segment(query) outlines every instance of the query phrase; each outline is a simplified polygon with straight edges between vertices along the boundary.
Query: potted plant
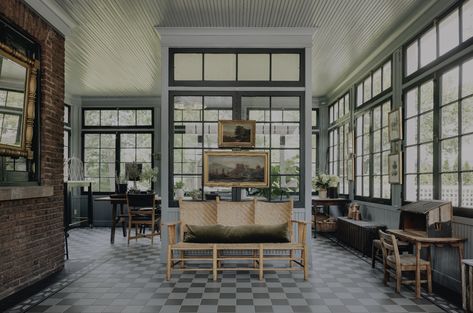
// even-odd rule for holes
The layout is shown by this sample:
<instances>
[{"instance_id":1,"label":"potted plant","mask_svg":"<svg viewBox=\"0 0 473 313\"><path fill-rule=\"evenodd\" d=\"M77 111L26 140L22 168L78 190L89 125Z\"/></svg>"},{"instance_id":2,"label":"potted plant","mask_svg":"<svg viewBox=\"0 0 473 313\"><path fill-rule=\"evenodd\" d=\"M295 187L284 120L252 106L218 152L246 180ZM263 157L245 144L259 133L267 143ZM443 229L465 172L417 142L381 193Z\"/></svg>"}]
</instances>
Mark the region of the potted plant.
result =
<instances>
[{"instance_id":1,"label":"potted plant","mask_svg":"<svg viewBox=\"0 0 473 313\"><path fill-rule=\"evenodd\" d=\"M141 179L146 182L149 183L149 190L152 190L152 183L157 181L159 171L158 167L151 168L151 167L144 170L143 171L141 175Z\"/></svg>"},{"instance_id":2,"label":"potted plant","mask_svg":"<svg viewBox=\"0 0 473 313\"><path fill-rule=\"evenodd\" d=\"M175 196L177 199L185 197L184 196L184 191L183 186L184 188L184 183L181 181L177 181L174 185L174 190Z\"/></svg>"},{"instance_id":3,"label":"potted plant","mask_svg":"<svg viewBox=\"0 0 473 313\"><path fill-rule=\"evenodd\" d=\"M327 194L329 198L338 198L338 191L339 177L337 176L330 176L330 181L329 186L327 189Z\"/></svg>"},{"instance_id":4,"label":"potted plant","mask_svg":"<svg viewBox=\"0 0 473 313\"><path fill-rule=\"evenodd\" d=\"M139 192L139 190L137 186L137 181L139 181L142 173L142 164L140 163L133 162L131 163L126 163L125 165L125 169L126 175L128 178L128 180L133 181L133 186L134 187L130 188L129 192L135 192L135 193Z\"/></svg>"},{"instance_id":5,"label":"potted plant","mask_svg":"<svg viewBox=\"0 0 473 313\"><path fill-rule=\"evenodd\" d=\"M331 179L329 175L325 174L319 174L314 177L312 182L312 186L314 190L318 191L319 197L319 198L323 199L327 198L327 188L329 187Z\"/></svg>"}]
</instances>

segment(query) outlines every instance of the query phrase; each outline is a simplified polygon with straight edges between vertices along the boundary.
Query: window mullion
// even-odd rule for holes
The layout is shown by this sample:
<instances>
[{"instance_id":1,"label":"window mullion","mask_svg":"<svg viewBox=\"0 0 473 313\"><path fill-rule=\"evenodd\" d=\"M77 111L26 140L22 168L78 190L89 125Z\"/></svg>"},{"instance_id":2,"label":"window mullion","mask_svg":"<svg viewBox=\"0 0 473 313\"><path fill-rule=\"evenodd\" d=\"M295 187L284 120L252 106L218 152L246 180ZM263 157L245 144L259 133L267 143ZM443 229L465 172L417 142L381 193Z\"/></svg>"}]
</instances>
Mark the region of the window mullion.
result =
<instances>
[{"instance_id":1,"label":"window mullion","mask_svg":"<svg viewBox=\"0 0 473 313\"><path fill-rule=\"evenodd\" d=\"M433 161L433 170L432 168L433 176L432 180L433 184L433 199L441 199L441 193L440 164L440 155L441 151L440 146L440 98L441 95L440 90L440 83L438 77L434 75L433 84L433 108L434 106L433 115Z\"/></svg>"}]
</instances>

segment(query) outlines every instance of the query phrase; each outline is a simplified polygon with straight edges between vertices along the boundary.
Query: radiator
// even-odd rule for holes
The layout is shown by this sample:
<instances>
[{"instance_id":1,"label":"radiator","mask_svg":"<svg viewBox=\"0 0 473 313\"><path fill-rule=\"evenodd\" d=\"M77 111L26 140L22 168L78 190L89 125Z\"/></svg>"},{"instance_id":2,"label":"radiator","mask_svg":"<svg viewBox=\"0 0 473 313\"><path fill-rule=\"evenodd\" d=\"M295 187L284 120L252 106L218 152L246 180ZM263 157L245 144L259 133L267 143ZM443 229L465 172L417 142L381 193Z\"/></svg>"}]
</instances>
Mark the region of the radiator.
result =
<instances>
[{"instance_id":1,"label":"radiator","mask_svg":"<svg viewBox=\"0 0 473 313\"><path fill-rule=\"evenodd\" d=\"M372 249L372 240L379 238L378 231L380 229L384 231L387 227L385 225L381 225L366 221L362 221L349 219L345 217L337 217L337 229L336 236L339 241L361 252L365 255L371 257Z\"/></svg>"}]
</instances>

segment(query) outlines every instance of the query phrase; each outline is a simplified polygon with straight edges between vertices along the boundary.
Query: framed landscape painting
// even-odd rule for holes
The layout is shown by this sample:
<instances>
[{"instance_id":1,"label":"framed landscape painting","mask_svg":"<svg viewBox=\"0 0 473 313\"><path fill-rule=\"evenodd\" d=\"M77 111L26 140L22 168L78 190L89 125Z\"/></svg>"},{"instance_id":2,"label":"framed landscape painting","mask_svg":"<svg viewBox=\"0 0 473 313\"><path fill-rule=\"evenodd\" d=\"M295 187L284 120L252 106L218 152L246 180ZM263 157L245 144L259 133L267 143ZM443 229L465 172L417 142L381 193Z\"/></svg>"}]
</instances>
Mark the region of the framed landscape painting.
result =
<instances>
[{"instance_id":1,"label":"framed landscape painting","mask_svg":"<svg viewBox=\"0 0 473 313\"><path fill-rule=\"evenodd\" d=\"M268 152L240 151L206 151L204 155L204 185L216 187L243 187L247 188L251 187L260 188L269 187L269 157Z\"/></svg>"},{"instance_id":2,"label":"framed landscape painting","mask_svg":"<svg viewBox=\"0 0 473 313\"><path fill-rule=\"evenodd\" d=\"M218 126L218 147L254 147L255 143L256 121L252 120L220 120Z\"/></svg>"}]
</instances>

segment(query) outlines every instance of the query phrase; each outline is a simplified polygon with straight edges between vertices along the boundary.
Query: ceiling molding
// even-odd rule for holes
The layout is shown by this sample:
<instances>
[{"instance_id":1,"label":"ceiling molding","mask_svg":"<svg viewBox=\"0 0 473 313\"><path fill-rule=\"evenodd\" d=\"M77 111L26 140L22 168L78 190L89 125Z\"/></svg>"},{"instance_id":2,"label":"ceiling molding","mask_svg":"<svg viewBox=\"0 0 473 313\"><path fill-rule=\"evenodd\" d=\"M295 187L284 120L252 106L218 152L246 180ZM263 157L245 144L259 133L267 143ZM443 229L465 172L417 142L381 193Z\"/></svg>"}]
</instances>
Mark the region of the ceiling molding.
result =
<instances>
[{"instance_id":1,"label":"ceiling molding","mask_svg":"<svg viewBox=\"0 0 473 313\"><path fill-rule=\"evenodd\" d=\"M40 15L49 23L56 29L65 37L69 35L74 27L78 24L70 17L71 16L59 6L58 6L56 2L52 0L24 0L30 7Z\"/></svg>"},{"instance_id":2,"label":"ceiling molding","mask_svg":"<svg viewBox=\"0 0 473 313\"><path fill-rule=\"evenodd\" d=\"M311 47L316 29L317 28L303 28L273 27L269 28L249 27L198 27L194 28L182 27L158 27L156 29L160 38L161 45L167 47Z\"/></svg>"}]
</instances>

